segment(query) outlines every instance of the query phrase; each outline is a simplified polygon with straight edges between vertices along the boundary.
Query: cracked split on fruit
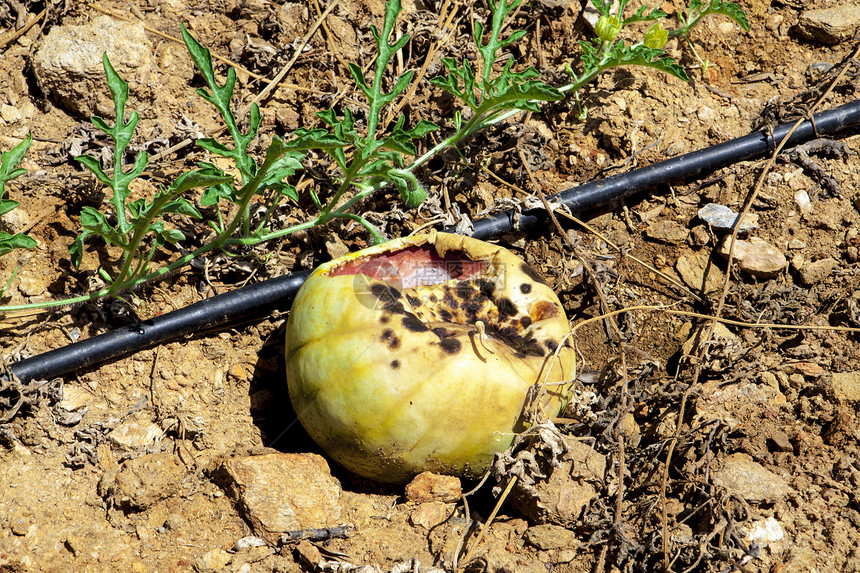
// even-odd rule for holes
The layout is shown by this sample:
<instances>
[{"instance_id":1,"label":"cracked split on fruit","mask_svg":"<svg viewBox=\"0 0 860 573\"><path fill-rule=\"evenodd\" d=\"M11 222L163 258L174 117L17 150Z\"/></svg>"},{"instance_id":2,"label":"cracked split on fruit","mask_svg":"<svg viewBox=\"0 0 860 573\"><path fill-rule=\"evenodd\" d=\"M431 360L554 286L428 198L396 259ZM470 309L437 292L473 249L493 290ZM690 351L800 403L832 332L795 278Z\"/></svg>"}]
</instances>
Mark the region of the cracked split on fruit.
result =
<instances>
[{"instance_id":1,"label":"cracked split on fruit","mask_svg":"<svg viewBox=\"0 0 860 573\"><path fill-rule=\"evenodd\" d=\"M576 355L567 338L570 329L560 301L543 279L521 259L503 247L457 235L433 232L395 240L342 257L317 267L298 292L287 323L286 354L288 388L298 418L310 436L338 463L358 475L384 482L404 482L423 471L477 478L489 467L495 453L507 449L515 434L527 428L523 407L539 394L540 415L555 417L568 400Z\"/></svg>"}]
</instances>

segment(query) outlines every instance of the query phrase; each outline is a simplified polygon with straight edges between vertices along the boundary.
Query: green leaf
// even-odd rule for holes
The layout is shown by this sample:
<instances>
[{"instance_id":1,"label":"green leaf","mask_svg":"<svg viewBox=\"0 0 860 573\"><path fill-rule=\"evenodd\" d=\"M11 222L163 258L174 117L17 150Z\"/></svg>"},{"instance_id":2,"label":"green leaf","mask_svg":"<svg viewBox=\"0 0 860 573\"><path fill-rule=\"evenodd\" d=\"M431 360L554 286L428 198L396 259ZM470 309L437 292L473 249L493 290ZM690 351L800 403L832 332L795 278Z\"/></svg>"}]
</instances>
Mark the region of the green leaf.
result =
<instances>
[{"instance_id":1,"label":"green leaf","mask_svg":"<svg viewBox=\"0 0 860 573\"><path fill-rule=\"evenodd\" d=\"M103 171L98 160L90 156L82 155L74 158L74 160L79 162L92 172L101 183L107 186L112 186L112 179Z\"/></svg>"},{"instance_id":2,"label":"green leaf","mask_svg":"<svg viewBox=\"0 0 860 573\"><path fill-rule=\"evenodd\" d=\"M28 150L32 142L32 134L28 134L27 138L23 140L9 151L0 154L0 198L2 198L5 188L5 183L14 179L26 173L25 169L16 168L20 163Z\"/></svg>"},{"instance_id":3,"label":"green leaf","mask_svg":"<svg viewBox=\"0 0 860 573\"><path fill-rule=\"evenodd\" d=\"M222 172L214 173L204 170L195 170L181 174L168 188L170 195L178 195L194 188L204 187L226 183L228 184L233 182L233 178L227 175Z\"/></svg>"},{"instance_id":4,"label":"green leaf","mask_svg":"<svg viewBox=\"0 0 860 573\"><path fill-rule=\"evenodd\" d=\"M711 13L720 14L727 16L733 20L744 30L750 32L750 27L745 12L741 9L739 5L733 2L727 2L720 0L712 0L709 7L707 8L706 13L711 14Z\"/></svg>"},{"instance_id":5,"label":"green leaf","mask_svg":"<svg viewBox=\"0 0 860 573\"><path fill-rule=\"evenodd\" d=\"M14 209L20 205L20 203L14 200L0 199L0 216Z\"/></svg>"},{"instance_id":6,"label":"green leaf","mask_svg":"<svg viewBox=\"0 0 860 573\"><path fill-rule=\"evenodd\" d=\"M71 261L75 269L79 269L83 254L84 249L83 245L85 238L89 235L89 231L84 231L75 239L69 249Z\"/></svg>"},{"instance_id":7,"label":"green leaf","mask_svg":"<svg viewBox=\"0 0 860 573\"><path fill-rule=\"evenodd\" d=\"M201 218L202 216L200 212L185 198L179 198L165 204L160 210L160 213L175 213L186 216L196 218Z\"/></svg>"},{"instance_id":8,"label":"green leaf","mask_svg":"<svg viewBox=\"0 0 860 573\"><path fill-rule=\"evenodd\" d=\"M89 206L86 206L81 209L80 218L81 226L86 230L97 235L106 236L114 233L114 229L109 223L103 213Z\"/></svg>"},{"instance_id":9,"label":"green leaf","mask_svg":"<svg viewBox=\"0 0 860 573\"><path fill-rule=\"evenodd\" d=\"M36 247L37 243L34 239L22 233L18 233L11 235L5 232L0 232L0 257L10 252L15 249L31 249Z\"/></svg>"},{"instance_id":10,"label":"green leaf","mask_svg":"<svg viewBox=\"0 0 860 573\"><path fill-rule=\"evenodd\" d=\"M625 25L637 22L652 21L668 17L666 13L659 9L654 9L650 12L646 14L647 6L641 6L635 14L623 20L621 25Z\"/></svg>"},{"instance_id":11,"label":"green leaf","mask_svg":"<svg viewBox=\"0 0 860 573\"><path fill-rule=\"evenodd\" d=\"M168 243L174 244L185 239L185 235L181 231L177 229L166 229L157 234L160 236Z\"/></svg>"}]
</instances>

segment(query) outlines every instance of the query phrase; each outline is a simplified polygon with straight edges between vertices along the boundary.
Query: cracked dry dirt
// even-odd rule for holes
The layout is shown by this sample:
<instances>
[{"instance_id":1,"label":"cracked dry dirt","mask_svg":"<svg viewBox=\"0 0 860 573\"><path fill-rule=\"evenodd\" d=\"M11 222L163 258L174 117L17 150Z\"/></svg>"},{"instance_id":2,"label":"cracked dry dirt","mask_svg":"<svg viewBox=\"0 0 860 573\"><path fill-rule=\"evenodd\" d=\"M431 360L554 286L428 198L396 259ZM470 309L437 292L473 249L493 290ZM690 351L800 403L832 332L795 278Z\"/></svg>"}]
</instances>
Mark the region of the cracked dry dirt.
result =
<instances>
[{"instance_id":1,"label":"cracked dry dirt","mask_svg":"<svg viewBox=\"0 0 860 573\"><path fill-rule=\"evenodd\" d=\"M711 342L696 383L685 343L703 322L661 312L632 312L618 318L618 334L596 321L576 335L584 370L603 372L583 379L585 400L560 430L606 462L595 466L587 508L563 523L545 524L505 503L467 570L499 572L653 571L668 561L672 571L860 571L860 338L857 333L727 327ZM284 379L282 315L197 335L37 386L18 412L0 411L0 571L310 571L314 556L387 570L414 557L425 567L448 568L467 524L461 504L446 503L443 524L404 497L404 489L361 480L331 464L342 489L336 525L353 524L353 536L318 543L318 548L233 547L254 527L218 474L224 460L276 452L320 453L294 422ZM70 157L103 153L107 141L85 120L92 112L114 119L101 72L78 71L77 81L38 58L52 34L77 32L82 55L102 28L117 45L116 67L132 85L129 106L142 116L133 148L157 154L189 137L212 136L221 128L212 108L192 92L202 84L177 36L180 22L215 52L243 66L237 93L245 105L288 61L297 56L285 79L262 104L262 140L316 123L314 113L335 104L363 110L343 62L369 63L372 23L379 25L384 6L377 0L341 0L300 53L301 41L325 6L238 0L186 3L153 1L51 4L45 16L14 40L9 35L42 12L45 2L0 4L0 150L9 150L31 131L36 138L22 165L28 173L8 186L9 195L23 204L4 225L30 233L40 245L0 258L2 282L20 267L3 304L62 298L95 288L99 265L110 268L118 253L94 241L77 271L69 263L68 247L78 233L80 208L107 204L102 188ZM655 189L587 217L590 225L622 250L560 216L573 250L550 225L499 239L545 275L574 322L601 314L598 292L612 309L648 302L711 315L725 280L731 281L723 316L735 321L860 327L858 144L856 130L840 135L841 147L822 145L778 159L750 213L759 217L753 234L787 256L787 266L765 279L727 266L716 250L725 233L709 229L696 214L707 203L741 209L763 164L747 161L670 188ZM432 220L455 220L522 203L538 184L545 194L717 143L802 115L854 48L849 37L833 45L803 37L803 10L833 8L827 0L740 0L753 29L747 34L725 18L710 18L692 34L700 51L712 62L705 79L695 68L689 85L647 69L619 69L606 74L585 94L589 118L578 123L569 100L489 130L462 146L462 156L446 152L420 173L431 197L423 208L405 212L385 193L360 206L390 236L404 235ZM0 345L8 363L265 278L303 269L368 244L361 229L335 225L263 247L238 260L214 258L138 290L133 305L107 301L1 320ZM403 110L410 124L423 117L447 126L456 104L425 81L440 71L439 57L473 55L468 22L488 14L483 2L446 4L454 22L440 33L439 3L408 1L397 28L413 38L396 62L397 70L428 68L426 76ZM512 51L518 64L538 67L546 81L560 86L583 31L579 2L544 0L522 6L508 27L530 32ZM206 156L191 144L155 160L133 192L142 197ZM856 64L852 64L822 108L844 104L858 97ZM483 523L495 502L488 485L470 499L471 517ZM304 220L312 203L306 199L280 214L280 225ZM667 49L687 67L694 63L687 48L672 41ZM188 233L190 248L206 237L203 225ZM812 208L804 212L794 197L806 190ZM677 289L656 270L698 292ZM669 14L683 7L676 1L661 5ZM849 16L860 7L843 2Z\"/></svg>"}]
</instances>

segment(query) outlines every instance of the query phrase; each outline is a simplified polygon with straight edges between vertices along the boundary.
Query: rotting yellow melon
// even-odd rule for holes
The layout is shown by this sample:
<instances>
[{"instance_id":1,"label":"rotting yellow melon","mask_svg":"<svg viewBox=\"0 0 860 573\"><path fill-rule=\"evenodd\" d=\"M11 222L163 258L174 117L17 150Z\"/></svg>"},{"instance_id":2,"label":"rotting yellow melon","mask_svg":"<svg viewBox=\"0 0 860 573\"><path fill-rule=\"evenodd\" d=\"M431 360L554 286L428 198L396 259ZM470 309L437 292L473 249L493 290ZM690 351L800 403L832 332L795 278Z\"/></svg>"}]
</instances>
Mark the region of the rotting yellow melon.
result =
<instances>
[{"instance_id":1,"label":"rotting yellow melon","mask_svg":"<svg viewBox=\"0 0 860 573\"><path fill-rule=\"evenodd\" d=\"M525 429L523 410L530 390L539 382L545 390L541 401L544 415L555 416L567 400L574 369L574 351L565 338L570 329L559 299L532 268L505 248L458 235L433 232L395 240L354 253L317 267L298 292L286 326L287 381L295 410L306 431L336 462L358 475L384 482L401 483L423 471L478 478L492 462L494 454L509 447L515 433Z\"/></svg>"}]
</instances>

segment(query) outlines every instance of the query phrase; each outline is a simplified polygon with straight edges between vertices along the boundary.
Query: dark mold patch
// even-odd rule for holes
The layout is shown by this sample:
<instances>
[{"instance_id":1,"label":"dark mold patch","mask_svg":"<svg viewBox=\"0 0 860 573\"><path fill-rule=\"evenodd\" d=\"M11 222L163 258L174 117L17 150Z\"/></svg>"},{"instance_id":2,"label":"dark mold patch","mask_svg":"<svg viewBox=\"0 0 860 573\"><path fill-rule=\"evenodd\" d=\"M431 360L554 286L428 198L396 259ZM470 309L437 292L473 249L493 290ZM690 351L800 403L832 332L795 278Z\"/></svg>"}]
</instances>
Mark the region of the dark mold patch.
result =
<instances>
[{"instance_id":1,"label":"dark mold patch","mask_svg":"<svg viewBox=\"0 0 860 573\"><path fill-rule=\"evenodd\" d=\"M524 316L520 318L520 324L521 328L525 329L529 327L531 325L532 321L531 317L527 316Z\"/></svg>"},{"instance_id":2,"label":"dark mold patch","mask_svg":"<svg viewBox=\"0 0 860 573\"><path fill-rule=\"evenodd\" d=\"M400 342L399 338L395 335L393 329L387 328L383 330L381 337L383 342L385 342L391 350L395 350L400 347Z\"/></svg>"},{"instance_id":3,"label":"dark mold patch","mask_svg":"<svg viewBox=\"0 0 860 573\"><path fill-rule=\"evenodd\" d=\"M502 321L506 320L508 318L517 314L517 308L511 300L507 298L502 298L497 301L497 306L499 314L499 320Z\"/></svg>"},{"instance_id":4,"label":"dark mold patch","mask_svg":"<svg viewBox=\"0 0 860 573\"><path fill-rule=\"evenodd\" d=\"M399 369L400 365L400 361L396 359L390 362L390 366L394 369Z\"/></svg>"},{"instance_id":5,"label":"dark mold patch","mask_svg":"<svg viewBox=\"0 0 860 573\"><path fill-rule=\"evenodd\" d=\"M555 352L558 347L558 344L553 340L545 340L545 345L550 352Z\"/></svg>"},{"instance_id":6,"label":"dark mold patch","mask_svg":"<svg viewBox=\"0 0 860 573\"><path fill-rule=\"evenodd\" d=\"M402 319L403 327L412 332L425 332L430 330L418 317L413 314L406 314Z\"/></svg>"},{"instance_id":7,"label":"dark mold patch","mask_svg":"<svg viewBox=\"0 0 860 573\"><path fill-rule=\"evenodd\" d=\"M449 354L455 354L459 352L461 348L461 344L459 340L455 338L446 338L441 340L440 340L439 344L443 351Z\"/></svg>"},{"instance_id":8,"label":"dark mold patch","mask_svg":"<svg viewBox=\"0 0 860 573\"><path fill-rule=\"evenodd\" d=\"M421 300L418 298L408 294L407 293L406 298L409 303L413 308L417 307L421 305Z\"/></svg>"},{"instance_id":9,"label":"dark mold patch","mask_svg":"<svg viewBox=\"0 0 860 573\"><path fill-rule=\"evenodd\" d=\"M519 288L520 288L521 293L526 294L527 294L531 293L532 289L532 285L529 283L522 283Z\"/></svg>"}]
</instances>

